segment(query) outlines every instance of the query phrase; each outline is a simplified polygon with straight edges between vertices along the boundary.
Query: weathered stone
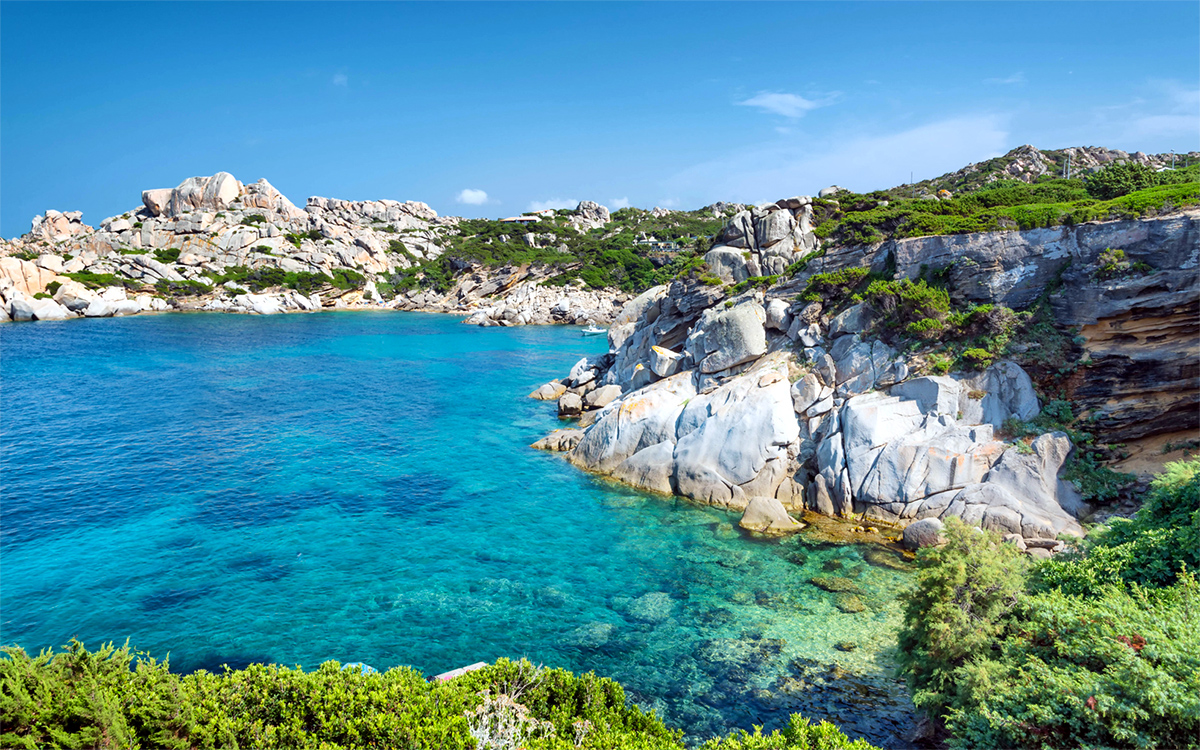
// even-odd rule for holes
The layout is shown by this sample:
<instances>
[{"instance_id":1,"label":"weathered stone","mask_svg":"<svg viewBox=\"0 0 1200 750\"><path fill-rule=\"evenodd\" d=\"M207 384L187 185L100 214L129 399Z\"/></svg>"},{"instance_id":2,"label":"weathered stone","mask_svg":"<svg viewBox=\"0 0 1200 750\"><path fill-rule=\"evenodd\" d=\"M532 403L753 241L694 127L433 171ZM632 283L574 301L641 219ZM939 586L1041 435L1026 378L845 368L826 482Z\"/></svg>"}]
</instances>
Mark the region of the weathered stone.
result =
<instances>
[{"instance_id":1,"label":"weathered stone","mask_svg":"<svg viewBox=\"0 0 1200 750\"><path fill-rule=\"evenodd\" d=\"M566 385L559 381L550 381L529 394L529 398L547 401L559 399L566 391Z\"/></svg>"},{"instance_id":2,"label":"weathered stone","mask_svg":"<svg viewBox=\"0 0 1200 750\"><path fill-rule=\"evenodd\" d=\"M606 385L588 393L584 397L583 402L586 407L590 409L598 409L606 406L621 395L621 387L618 385Z\"/></svg>"},{"instance_id":3,"label":"weathered stone","mask_svg":"<svg viewBox=\"0 0 1200 750\"><path fill-rule=\"evenodd\" d=\"M935 518L925 518L908 525L903 532L903 543L909 549L913 550L943 544L941 533L944 527L943 523Z\"/></svg>"},{"instance_id":4,"label":"weathered stone","mask_svg":"<svg viewBox=\"0 0 1200 750\"><path fill-rule=\"evenodd\" d=\"M756 496L749 498L748 504L739 522L740 527L747 530L771 536L789 533L801 530L804 526L789 515L780 500L776 498Z\"/></svg>"},{"instance_id":5,"label":"weathered stone","mask_svg":"<svg viewBox=\"0 0 1200 750\"><path fill-rule=\"evenodd\" d=\"M687 351L703 373L717 373L758 358L766 352L767 346L764 327L765 313L761 305L749 301L729 308L716 308L705 311L687 340Z\"/></svg>"},{"instance_id":6,"label":"weathered stone","mask_svg":"<svg viewBox=\"0 0 1200 750\"><path fill-rule=\"evenodd\" d=\"M562 395L558 401L558 414L560 418L568 418L577 417L582 411L583 402L581 397L577 393L567 392Z\"/></svg>"}]
</instances>

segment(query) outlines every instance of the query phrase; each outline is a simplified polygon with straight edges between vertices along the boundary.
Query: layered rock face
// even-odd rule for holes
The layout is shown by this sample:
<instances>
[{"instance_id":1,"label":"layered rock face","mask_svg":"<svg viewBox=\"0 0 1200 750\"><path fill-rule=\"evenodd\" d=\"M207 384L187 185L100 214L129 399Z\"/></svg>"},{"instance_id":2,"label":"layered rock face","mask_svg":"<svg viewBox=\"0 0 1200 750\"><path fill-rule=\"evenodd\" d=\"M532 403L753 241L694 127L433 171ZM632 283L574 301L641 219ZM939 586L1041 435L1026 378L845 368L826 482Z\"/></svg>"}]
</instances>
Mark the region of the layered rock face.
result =
<instances>
[{"instance_id":1,"label":"layered rock face","mask_svg":"<svg viewBox=\"0 0 1200 750\"><path fill-rule=\"evenodd\" d=\"M914 239L830 252L788 284L726 300L724 289L691 280L651 289L625 304L610 331L610 351L605 357L579 363L567 379L545 385L534 396L560 399L560 415L581 416L580 431L541 446L568 452L571 463L641 488L735 509L746 509L754 498L772 498L787 510L808 509L832 515L860 514L899 524L951 516L1030 541L1083 532L1077 518L1088 512L1074 487L1058 476L1073 447L1065 433L1047 433L1028 443L1002 440L1001 429L1008 419L1031 420L1042 407L1029 375L1014 361L999 361L981 372L913 377L917 363L869 334L874 312L864 303L832 315L793 296L813 273L850 267L893 268L897 280L941 270L959 303L998 303L1021 309L1046 299L1064 326L1080 326L1084 356L1091 357L1071 386L1101 423L1133 435L1198 428L1197 393L1200 243L1195 230L1196 211L1161 218L1042 230ZM744 211L723 236L759 249L762 234ZM1132 261L1145 264L1137 274L1114 279L1102 269L1117 247ZM585 396L598 385L620 389L620 397L589 408ZM770 505L759 501L753 527ZM1092 378L1093 368L1111 371Z\"/></svg>"},{"instance_id":2,"label":"layered rock face","mask_svg":"<svg viewBox=\"0 0 1200 750\"><path fill-rule=\"evenodd\" d=\"M953 296L961 303L995 303L1021 310L1046 295L1059 325L1078 328L1082 350L1073 395L1094 417L1097 430L1113 441L1125 441L1158 434L1200 428L1200 211L1190 209L1159 218L1086 224L1033 230L902 239L871 246L836 248L808 265L815 272L865 266L880 272L892 262L897 277L916 278L931 271L946 273ZM1108 250L1121 250L1132 271L1115 277L1103 274Z\"/></svg>"},{"instance_id":3,"label":"layered rock face","mask_svg":"<svg viewBox=\"0 0 1200 750\"><path fill-rule=\"evenodd\" d=\"M175 187L143 191L140 208L103 221L98 229L82 224L80 213L51 211L34 218L30 233L13 241L0 241L0 320L36 320L61 315L57 308L41 317L26 310L46 306L36 295L46 294L47 285L69 281L58 274L86 272L93 279L129 280L128 286L203 283L232 267L334 276L341 268L365 275L368 281L361 290L327 291L320 297L287 291L263 295L243 295L233 282L209 295L171 300L172 308L258 313L301 311L333 307L385 306L399 309L475 313L470 322L486 325L518 325L532 323L608 323L627 297L615 291L541 287L548 273L524 268L491 269L463 264L449 293L408 290L385 302L377 284L396 272L442 256L448 236L458 233L459 218L438 216L427 204L411 201L349 201L312 196L301 210L266 180L244 185L227 172L210 176L189 178ZM583 201L575 217L578 231L587 231L610 221L606 207ZM83 316L84 307L61 305L67 318ZM168 305L160 298L152 310Z\"/></svg>"}]
</instances>

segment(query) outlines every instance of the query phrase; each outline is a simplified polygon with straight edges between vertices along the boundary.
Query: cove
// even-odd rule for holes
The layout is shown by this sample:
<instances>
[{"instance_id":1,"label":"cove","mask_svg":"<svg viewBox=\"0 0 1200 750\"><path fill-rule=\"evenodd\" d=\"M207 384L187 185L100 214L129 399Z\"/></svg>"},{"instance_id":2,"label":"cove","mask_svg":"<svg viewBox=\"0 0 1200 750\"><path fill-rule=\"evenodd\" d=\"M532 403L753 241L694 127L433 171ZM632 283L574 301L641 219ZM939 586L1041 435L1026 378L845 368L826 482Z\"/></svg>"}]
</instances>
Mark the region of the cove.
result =
<instances>
[{"instance_id":1,"label":"cove","mask_svg":"<svg viewBox=\"0 0 1200 750\"><path fill-rule=\"evenodd\" d=\"M863 547L752 539L736 529L736 516L615 486L527 446L557 426L552 405L524 397L584 356L603 353L607 343L563 327L475 328L448 316L384 311L275 316L164 315L4 326L0 331L3 608L0 641L34 651L79 638L92 647L124 639L183 671L270 661L313 669L325 660L361 661L382 669L407 663L429 674L504 656L616 678L634 699L697 739L756 724L779 727L793 711L839 724L848 734L895 747L913 715L900 684L889 676L904 573L882 565ZM810 583L817 576L836 577L853 590L856 604Z\"/></svg>"}]
</instances>

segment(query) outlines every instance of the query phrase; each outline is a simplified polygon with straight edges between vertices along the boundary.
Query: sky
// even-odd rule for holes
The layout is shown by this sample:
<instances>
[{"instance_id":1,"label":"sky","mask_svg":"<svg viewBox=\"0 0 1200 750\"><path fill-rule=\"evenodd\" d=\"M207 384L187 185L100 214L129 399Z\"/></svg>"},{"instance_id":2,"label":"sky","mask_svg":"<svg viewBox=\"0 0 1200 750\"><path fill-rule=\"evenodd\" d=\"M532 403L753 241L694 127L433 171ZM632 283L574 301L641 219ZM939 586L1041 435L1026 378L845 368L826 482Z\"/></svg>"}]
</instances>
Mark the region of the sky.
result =
<instances>
[{"instance_id":1,"label":"sky","mask_svg":"<svg viewBox=\"0 0 1200 750\"><path fill-rule=\"evenodd\" d=\"M264 177L301 207L310 194L355 200L388 198L426 202L441 214L496 217L592 199L607 206L697 208L719 200L753 203L814 192L833 183L862 192L933 177L1029 143L1044 149L1088 145L1152 152L1200 150L1200 3L1192 2L590 3L101 3L0 2L0 236L18 236L45 209L81 210L90 225L138 206L144 189L175 186L188 177L226 171L247 183Z\"/></svg>"}]
</instances>

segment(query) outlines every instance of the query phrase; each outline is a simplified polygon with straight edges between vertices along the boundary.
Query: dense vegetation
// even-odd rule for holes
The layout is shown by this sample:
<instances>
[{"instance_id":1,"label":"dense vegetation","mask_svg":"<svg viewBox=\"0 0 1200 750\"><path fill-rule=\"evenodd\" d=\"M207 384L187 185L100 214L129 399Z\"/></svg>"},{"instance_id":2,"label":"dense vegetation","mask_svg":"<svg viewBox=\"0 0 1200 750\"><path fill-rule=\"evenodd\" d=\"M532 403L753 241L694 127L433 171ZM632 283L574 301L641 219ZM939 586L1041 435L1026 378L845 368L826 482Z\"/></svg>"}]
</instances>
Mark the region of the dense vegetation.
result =
<instances>
[{"instance_id":1,"label":"dense vegetation","mask_svg":"<svg viewBox=\"0 0 1200 750\"><path fill-rule=\"evenodd\" d=\"M575 748L683 749L681 732L667 728L659 718L627 703L622 686L612 680L505 660L446 682L429 682L408 667L369 673L328 662L314 672L257 664L218 675L203 671L183 676L171 673L166 662L109 645L91 653L76 641L63 652L32 657L12 647L0 662L0 746L19 748L72 747L135 748L287 747L292 748L516 748L565 750ZM851 741L829 723L814 725L795 715L786 730L765 735L740 733L706 743L706 750L872 750L864 741Z\"/></svg>"},{"instance_id":2,"label":"dense vegetation","mask_svg":"<svg viewBox=\"0 0 1200 750\"><path fill-rule=\"evenodd\" d=\"M952 518L947 524L945 545L920 551L918 584L905 598L904 624L900 636L900 663L917 705L946 726L951 748L1070 748L1087 747L1200 748L1200 585L1195 576L1200 537L1200 460L1171 464L1155 482L1146 503L1133 520L1115 520L1083 541L1077 552L1033 564L1014 547Z\"/></svg>"},{"instance_id":3,"label":"dense vegetation","mask_svg":"<svg viewBox=\"0 0 1200 750\"><path fill-rule=\"evenodd\" d=\"M905 197L907 190L899 188L862 194L843 192L830 199L814 201L815 234L820 238L847 245L876 243L885 239L1018 229L1030 229L1100 220L1135 218L1200 203L1200 164L1184 169L1156 172L1137 164L1111 164L1085 179L1051 179L1031 184L1016 180L998 180L948 199Z\"/></svg>"},{"instance_id":4,"label":"dense vegetation","mask_svg":"<svg viewBox=\"0 0 1200 750\"><path fill-rule=\"evenodd\" d=\"M444 292L451 288L456 265L466 261L492 266L539 264L557 270L549 284L564 285L581 279L590 288L616 287L628 292L636 292L670 279L691 259L707 250L724 221L705 212L674 212L657 217L642 209L626 208L615 212L609 225L582 234L571 226L568 210L525 225L483 219L465 220L458 225L459 234L450 237L443 256L394 275L387 282L392 290L423 288ZM654 252L645 244L634 244L643 236L673 245L665 254ZM533 245L526 241L528 234L533 236Z\"/></svg>"}]
</instances>

